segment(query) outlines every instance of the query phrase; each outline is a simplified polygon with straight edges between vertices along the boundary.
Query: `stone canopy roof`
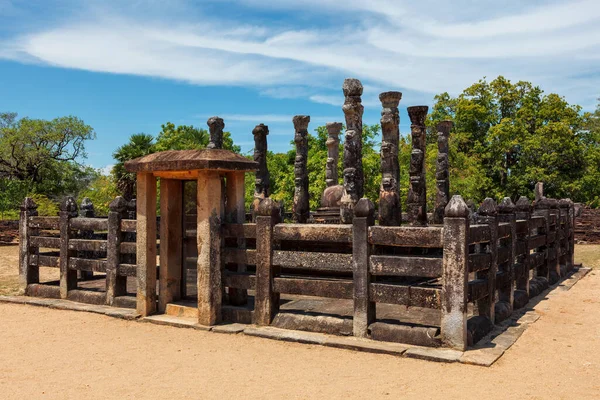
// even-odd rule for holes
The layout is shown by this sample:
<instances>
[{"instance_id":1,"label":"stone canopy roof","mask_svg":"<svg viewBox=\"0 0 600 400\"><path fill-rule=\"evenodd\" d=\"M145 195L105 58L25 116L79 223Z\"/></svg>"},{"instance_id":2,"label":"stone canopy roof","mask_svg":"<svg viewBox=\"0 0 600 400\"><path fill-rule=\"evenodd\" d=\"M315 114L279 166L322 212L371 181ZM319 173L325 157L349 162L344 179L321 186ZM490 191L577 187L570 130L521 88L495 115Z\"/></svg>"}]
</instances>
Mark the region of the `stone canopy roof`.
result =
<instances>
[{"instance_id":1,"label":"stone canopy roof","mask_svg":"<svg viewBox=\"0 0 600 400\"><path fill-rule=\"evenodd\" d=\"M133 172L185 171L200 170L239 171L256 171L258 166L257 163L231 151L220 149L204 149L200 150L176 150L164 151L151 154L125 162L126 171Z\"/></svg>"}]
</instances>

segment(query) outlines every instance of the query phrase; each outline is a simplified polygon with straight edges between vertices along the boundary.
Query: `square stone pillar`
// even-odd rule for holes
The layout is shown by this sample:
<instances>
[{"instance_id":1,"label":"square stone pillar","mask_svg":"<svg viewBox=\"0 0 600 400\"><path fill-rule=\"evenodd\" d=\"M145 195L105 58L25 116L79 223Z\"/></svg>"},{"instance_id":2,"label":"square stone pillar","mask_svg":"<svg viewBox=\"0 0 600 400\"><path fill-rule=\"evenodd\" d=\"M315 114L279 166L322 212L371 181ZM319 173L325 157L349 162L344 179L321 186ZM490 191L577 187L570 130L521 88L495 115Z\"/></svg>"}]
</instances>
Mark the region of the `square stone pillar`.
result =
<instances>
[{"instance_id":1,"label":"square stone pillar","mask_svg":"<svg viewBox=\"0 0 600 400\"><path fill-rule=\"evenodd\" d=\"M160 209L161 213L160 236L160 260L159 299L158 306L159 312L164 313L167 304L172 302L181 298L181 285L183 261L182 255L183 227L183 185L181 180L169 179L161 179Z\"/></svg>"},{"instance_id":2,"label":"square stone pillar","mask_svg":"<svg viewBox=\"0 0 600 400\"><path fill-rule=\"evenodd\" d=\"M222 287L221 238L222 188L219 171L200 170L197 183L197 233L198 255L197 269L198 273L198 320L199 324L208 326L218 324L221 320Z\"/></svg>"},{"instance_id":3,"label":"square stone pillar","mask_svg":"<svg viewBox=\"0 0 600 400\"><path fill-rule=\"evenodd\" d=\"M137 239L136 243L137 251L137 312L143 316L147 316L156 312L156 300L157 298L156 287L157 276L156 271L156 245L157 241L156 204L156 179L152 173L144 172L137 172L137 197L136 201L137 211Z\"/></svg>"}]
</instances>

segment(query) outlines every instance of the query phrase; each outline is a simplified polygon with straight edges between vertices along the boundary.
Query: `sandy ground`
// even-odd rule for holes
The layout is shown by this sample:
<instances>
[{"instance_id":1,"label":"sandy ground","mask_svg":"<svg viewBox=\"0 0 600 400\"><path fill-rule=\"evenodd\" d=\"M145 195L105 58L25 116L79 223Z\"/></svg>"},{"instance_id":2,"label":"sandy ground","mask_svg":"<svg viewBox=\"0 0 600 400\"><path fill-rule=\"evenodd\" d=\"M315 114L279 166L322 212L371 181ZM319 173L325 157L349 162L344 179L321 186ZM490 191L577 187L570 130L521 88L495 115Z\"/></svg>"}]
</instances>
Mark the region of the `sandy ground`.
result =
<instances>
[{"instance_id":1,"label":"sandy ground","mask_svg":"<svg viewBox=\"0 0 600 400\"><path fill-rule=\"evenodd\" d=\"M593 271L569 291L560 291L537 306L536 310L541 316L492 368L453 364L445 364L308 345L281 342L238 335L219 334L118 320L99 315L0 303L0 399L73 399L220 398L285 398L314 399L382 398L565 399L599 399L600 393L600 271ZM0 280L7 278L6 263L12 256L4 255L0 262ZM600 246L596 246L596 259L600 257Z\"/></svg>"}]
</instances>

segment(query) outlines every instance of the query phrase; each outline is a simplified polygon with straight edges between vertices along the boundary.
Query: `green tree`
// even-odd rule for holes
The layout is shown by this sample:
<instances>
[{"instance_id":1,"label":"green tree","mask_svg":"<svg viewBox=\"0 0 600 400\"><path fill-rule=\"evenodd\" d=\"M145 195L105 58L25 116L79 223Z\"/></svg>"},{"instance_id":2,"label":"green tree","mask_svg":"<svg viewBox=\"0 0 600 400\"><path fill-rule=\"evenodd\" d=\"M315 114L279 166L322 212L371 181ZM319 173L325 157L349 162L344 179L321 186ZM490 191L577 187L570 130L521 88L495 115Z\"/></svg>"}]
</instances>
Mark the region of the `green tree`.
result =
<instances>
[{"instance_id":1,"label":"green tree","mask_svg":"<svg viewBox=\"0 0 600 400\"><path fill-rule=\"evenodd\" d=\"M118 195L118 192L114 180L109 176L103 175L99 173L86 189L80 192L78 198L78 204L80 204L84 197L88 197L93 203L96 216L104 216L108 215L109 207L110 202Z\"/></svg>"},{"instance_id":2,"label":"green tree","mask_svg":"<svg viewBox=\"0 0 600 400\"><path fill-rule=\"evenodd\" d=\"M81 182L90 175L89 169L83 166L82 162L86 157L85 142L95 138L94 129L76 117L70 116L57 118L49 121L45 120L25 118L18 119L16 113L0 113L0 177L29 183L29 190L46 194L50 196L56 196L75 193L81 186Z\"/></svg>"},{"instance_id":3,"label":"green tree","mask_svg":"<svg viewBox=\"0 0 600 400\"><path fill-rule=\"evenodd\" d=\"M112 171L114 181L119 192L128 200L130 200L135 197L136 187L136 174L126 171L124 164L127 161L153 153L155 149L154 139L152 135L141 133L131 135L127 143L117 148L113 154L113 158L117 161Z\"/></svg>"}]
</instances>

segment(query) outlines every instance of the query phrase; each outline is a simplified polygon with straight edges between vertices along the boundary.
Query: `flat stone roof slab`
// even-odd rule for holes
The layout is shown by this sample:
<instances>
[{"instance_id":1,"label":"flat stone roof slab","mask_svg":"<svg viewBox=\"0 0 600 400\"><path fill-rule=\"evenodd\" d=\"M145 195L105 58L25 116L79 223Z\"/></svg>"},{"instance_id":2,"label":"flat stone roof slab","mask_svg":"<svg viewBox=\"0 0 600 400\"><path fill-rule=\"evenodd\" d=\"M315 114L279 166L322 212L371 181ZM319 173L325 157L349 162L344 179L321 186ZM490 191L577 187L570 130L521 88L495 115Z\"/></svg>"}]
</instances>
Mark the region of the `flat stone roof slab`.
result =
<instances>
[{"instance_id":1,"label":"flat stone roof slab","mask_svg":"<svg viewBox=\"0 0 600 400\"><path fill-rule=\"evenodd\" d=\"M133 172L183 171L200 170L241 171L255 171L258 167L257 163L243 156L228 150L218 149L204 149L200 150L176 150L164 151L151 154L125 162L126 171Z\"/></svg>"}]
</instances>

